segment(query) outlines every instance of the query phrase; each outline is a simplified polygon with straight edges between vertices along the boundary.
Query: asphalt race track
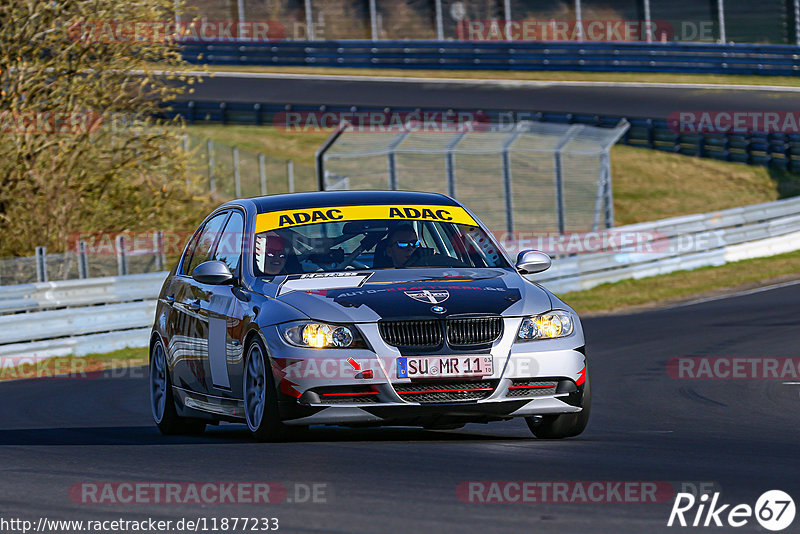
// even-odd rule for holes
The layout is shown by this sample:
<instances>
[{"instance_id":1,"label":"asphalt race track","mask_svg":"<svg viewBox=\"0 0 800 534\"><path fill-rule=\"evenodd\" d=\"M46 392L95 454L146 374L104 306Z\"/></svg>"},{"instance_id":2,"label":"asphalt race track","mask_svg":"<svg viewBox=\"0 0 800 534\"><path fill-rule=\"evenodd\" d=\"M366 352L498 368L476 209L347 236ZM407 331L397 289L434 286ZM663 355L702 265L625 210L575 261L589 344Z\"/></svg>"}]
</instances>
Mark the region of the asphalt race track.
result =
<instances>
[{"instance_id":1,"label":"asphalt race track","mask_svg":"<svg viewBox=\"0 0 800 534\"><path fill-rule=\"evenodd\" d=\"M301 443L263 444L252 442L243 426L215 427L203 437L169 438L160 436L151 423L142 368L122 378L31 380L0 383L0 516L85 519L278 516L282 532L615 532L708 531L666 527L673 497L657 503L472 503L460 501L455 490L464 481L662 481L674 484L709 482L722 492L722 502L752 504L764 490L779 489L800 496L800 424L800 385L783 385L784 380L679 380L668 377L665 364L673 357L798 357L800 284L750 294L645 313L592 318L585 321L593 384L593 414L587 431L579 438L560 441L535 440L522 421L469 426L457 431L429 431L413 429L313 429ZM272 481L284 484L292 500L294 484L326 484L327 503L249 505L79 504L70 499L70 486L85 481L173 482L178 481ZM761 529L754 519L737 532Z\"/></svg>"},{"instance_id":2,"label":"asphalt race track","mask_svg":"<svg viewBox=\"0 0 800 534\"><path fill-rule=\"evenodd\" d=\"M240 75L233 73L217 73L212 77L204 77L201 83L193 85L195 93L182 95L180 100L244 103L384 107L477 110L507 110L578 113L634 117L665 118L671 113L681 111L791 111L800 108L800 92L797 88L761 89L685 87L665 84L646 85L589 83L484 83L450 82L441 80L413 81L339 77L332 76Z\"/></svg>"}]
</instances>

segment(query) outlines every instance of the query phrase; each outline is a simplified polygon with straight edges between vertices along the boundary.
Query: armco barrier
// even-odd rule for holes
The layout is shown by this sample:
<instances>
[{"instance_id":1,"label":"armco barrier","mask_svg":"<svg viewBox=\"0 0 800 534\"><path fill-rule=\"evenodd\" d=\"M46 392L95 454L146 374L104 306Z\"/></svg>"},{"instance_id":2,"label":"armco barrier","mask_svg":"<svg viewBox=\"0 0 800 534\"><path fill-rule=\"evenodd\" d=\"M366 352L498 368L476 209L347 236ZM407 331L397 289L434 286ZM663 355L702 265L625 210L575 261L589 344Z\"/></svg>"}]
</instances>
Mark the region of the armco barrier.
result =
<instances>
[{"instance_id":1,"label":"armco barrier","mask_svg":"<svg viewBox=\"0 0 800 534\"><path fill-rule=\"evenodd\" d=\"M555 259L551 270L529 278L556 292L583 290L605 283L715 265L751 258L767 256L800 249L800 197L711 213L692 215L615 228L613 232L653 236L644 242L652 245L653 251L644 253L620 251L579 255ZM155 301L166 273L12 286L0 288L0 324L0 368L23 357L30 361L53 356L105 352L126 347L144 347L148 344L150 324L154 318ZM682 240L693 243L690 247L675 246Z\"/></svg>"},{"instance_id":2,"label":"armco barrier","mask_svg":"<svg viewBox=\"0 0 800 534\"><path fill-rule=\"evenodd\" d=\"M116 277L109 277L18 285L14 286L0 286L0 314L27 311L127 302L152 299L156 297L167 274L163 272Z\"/></svg>"},{"instance_id":3,"label":"armco barrier","mask_svg":"<svg viewBox=\"0 0 800 534\"><path fill-rule=\"evenodd\" d=\"M707 266L718 266L733 261L783 253L800 249L800 198L789 199L709 213L670 218L654 222L618 227L613 231L640 236L654 236L642 242L651 245L652 252L613 252L579 255L555 260L552 269L530 278L557 292L580 291L602 284L633 278L641 278ZM691 244L684 249L680 245L681 241Z\"/></svg>"},{"instance_id":4,"label":"armco barrier","mask_svg":"<svg viewBox=\"0 0 800 534\"><path fill-rule=\"evenodd\" d=\"M152 326L156 308L156 300L143 301L117 304L110 304L100 307L93 306L42 311L33 313L0 315L0 345L12 343L35 341L92 334L100 332L111 332Z\"/></svg>"},{"instance_id":5,"label":"armco barrier","mask_svg":"<svg viewBox=\"0 0 800 534\"><path fill-rule=\"evenodd\" d=\"M647 72L788 75L800 74L799 47L792 45L722 44L710 43L571 42L537 41L395 41L342 40L338 41L208 42L182 43L182 55L187 62L204 64L346 67L424 69L523 70L620 71Z\"/></svg>"},{"instance_id":6,"label":"armco barrier","mask_svg":"<svg viewBox=\"0 0 800 534\"><path fill-rule=\"evenodd\" d=\"M8 365L29 364L46 358L71 355L84 356L89 354L109 352L126 348L146 347L148 343L151 329L151 327L64 338L28 343L21 343L0 345L0 368L4 368Z\"/></svg>"}]
</instances>

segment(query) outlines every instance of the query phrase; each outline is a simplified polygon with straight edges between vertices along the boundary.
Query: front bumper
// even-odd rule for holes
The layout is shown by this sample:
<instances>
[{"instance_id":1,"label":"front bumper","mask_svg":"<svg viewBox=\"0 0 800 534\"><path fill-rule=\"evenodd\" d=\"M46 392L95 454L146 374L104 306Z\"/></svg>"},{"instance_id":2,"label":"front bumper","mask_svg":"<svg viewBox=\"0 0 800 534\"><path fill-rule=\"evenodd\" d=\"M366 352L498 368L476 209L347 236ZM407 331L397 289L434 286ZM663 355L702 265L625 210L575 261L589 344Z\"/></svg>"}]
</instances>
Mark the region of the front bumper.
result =
<instances>
[{"instance_id":1,"label":"front bumper","mask_svg":"<svg viewBox=\"0 0 800 534\"><path fill-rule=\"evenodd\" d=\"M479 378L427 379L397 378L396 360L404 354L383 342L376 324L358 324L359 328L373 349L311 349L286 346L276 328L267 337L279 394L281 415L287 425L334 424L361 425L402 424L432 426L468 422L485 422L525 416L580 412L586 364L582 333L555 340L514 343L521 318L504 318L504 334L484 355L493 358L493 374Z\"/></svg>"}]
</instances>

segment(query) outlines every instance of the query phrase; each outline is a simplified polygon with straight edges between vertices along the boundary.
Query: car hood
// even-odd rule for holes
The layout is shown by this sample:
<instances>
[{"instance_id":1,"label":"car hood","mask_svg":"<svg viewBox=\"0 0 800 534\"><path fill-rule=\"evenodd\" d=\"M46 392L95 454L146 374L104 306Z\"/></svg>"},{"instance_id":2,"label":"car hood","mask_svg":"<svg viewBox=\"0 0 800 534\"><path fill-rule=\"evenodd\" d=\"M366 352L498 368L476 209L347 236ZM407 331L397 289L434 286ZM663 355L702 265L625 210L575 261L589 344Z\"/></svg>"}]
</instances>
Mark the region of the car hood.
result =
<instances>
[{"instance_id":1,"label":"car hood","mask_svg":"<svg viewBox=\"0 0 800 534\"><path fill-rule=\"evenodd\" d=\"M514 271L501 269L450 269L421 269L366 271L338 273L313 273L306 275L291 275L263 281L258 291L292 306L314 319L327 322L374 322L380 320L421 319L439 318L467 314L517 316L541 313L552 309L552 304L548 291L526 280Z\"/></svg>"}]
</instances>

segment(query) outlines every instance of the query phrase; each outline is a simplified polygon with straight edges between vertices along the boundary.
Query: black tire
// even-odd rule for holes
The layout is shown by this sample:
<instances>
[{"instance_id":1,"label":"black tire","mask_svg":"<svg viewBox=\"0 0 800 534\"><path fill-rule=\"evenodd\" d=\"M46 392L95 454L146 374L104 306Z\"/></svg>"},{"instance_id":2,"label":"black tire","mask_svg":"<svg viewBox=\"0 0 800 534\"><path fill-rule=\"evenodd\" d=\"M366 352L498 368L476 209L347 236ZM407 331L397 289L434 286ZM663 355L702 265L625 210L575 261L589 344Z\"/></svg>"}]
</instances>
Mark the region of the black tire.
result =
<instances>
[{"instance_id":1,"label":"black tire","mask_svg":"<svg viewBox=\"0 0 800 534\"><path fill-rule=\"evenodd\" d=\"M266 349L259 338L255 337L248 344L245 351L246 357L244 364L243 379L243 388L245 416L248 427L256 440L263 442L276 442L285 441L289 436L289 429L281 421L278 408L278 394ZM259 411L258 402L262 405Z\"/></svg>"},{"instance_id":2,"label":"black tire","mask_svg":"<svg viewBox=\"0 0 800 534\"><path fill-rule=\"evenodd\" d=\"M589 372L587 367L581 404L582 412L553 415L545 415L539 420L532 417L526 417L526 423L531 431L537 438L544 439L559 439L576 436L582 433L587 426L590 414L591 402L591 392Z\"/></svg>"},{"instance_id":3,"label":"black tire","mask_svg":"<svg viewBox=\"0 0 800 534\"><path fill-rule=\"evenodd\" d=\"M149 382L151 409L154 421L162 434L167 435L198 435L204 433L206 426L206 421L178 416L172 389L170 374L167 368L165 351L162 343L159 338L153 345L151 349L149 369Z\"/></svg>"}]
</instances>

